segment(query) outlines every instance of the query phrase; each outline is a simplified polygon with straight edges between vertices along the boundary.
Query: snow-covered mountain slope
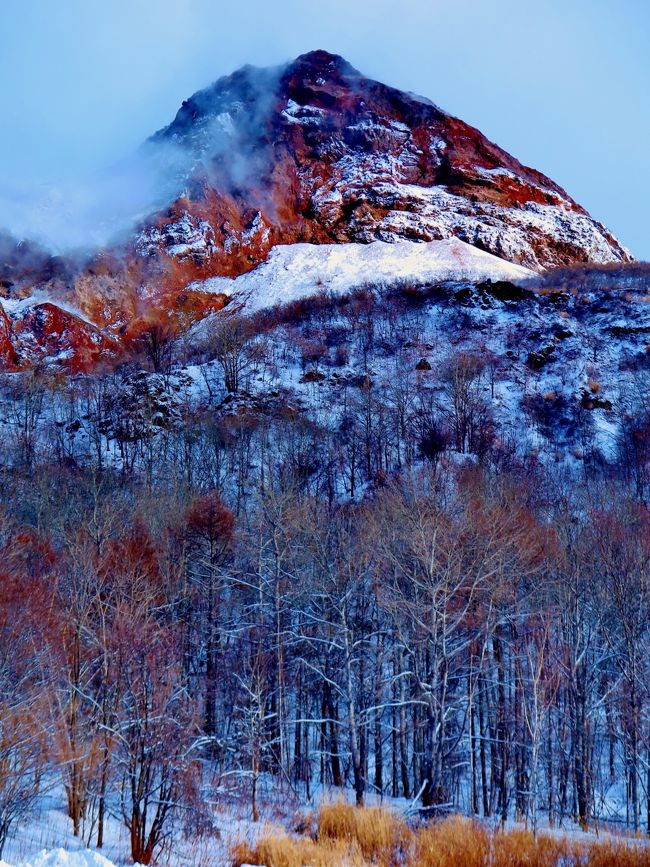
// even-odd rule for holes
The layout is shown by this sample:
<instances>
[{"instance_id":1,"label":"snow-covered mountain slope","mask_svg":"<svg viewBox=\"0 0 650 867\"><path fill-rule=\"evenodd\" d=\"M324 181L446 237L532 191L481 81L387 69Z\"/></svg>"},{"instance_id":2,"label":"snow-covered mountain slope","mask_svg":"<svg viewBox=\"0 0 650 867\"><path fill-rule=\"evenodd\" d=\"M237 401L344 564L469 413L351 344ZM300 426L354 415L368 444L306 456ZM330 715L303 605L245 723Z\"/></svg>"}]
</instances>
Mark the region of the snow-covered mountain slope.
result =
<instances>
[{"instance_id":1,"label":"snow-covered mountain slope","mask_svg":"<svg viewBox=\"0 0 650 867\"><path fill-rule=\"evenodd\" d=\"M379 241L368 244L315 245L301 244L274 247L265 262L252 271L235 278L217 277L195 284L191 288L227 295L247 313L297 300L321 292L341 294L366 286L387 288L398 283L408 282L415 286L451 281L474 283L488 280L518 282L535 277L534 272L505 261L456 239L419 243L401 240L391 244Z\"/></svg>"},{"instance_id":2,"label":"snow-covered mountain slope","mask_svg":"<svg viewBox=\"0 0 650 867\"><path fill-rule=\"evenodd\" d=\"M15 243L0 233L0 299L8 302L0 313L0 364L8 370L55 362L71 370L84 370L108 358L129 354L152 325L164 321L165 329L178 334L222 307L232 286L225 280L204 291L213 278L245 278L250 310L265 306L276 291L264 281L274 276L278 260L274 250L308 244L327 246L327 251L287 268L306 269L303 282L292 280L292 293L331 283L333 289L385 278L386 267L412 280L473 279L458 257L432 270L429 243L436 241L463 242L512 264L537 271L579 263L627 262L631 257L618 241L553 181L509 155L474 128L427 101L365 77L341 57L317 50L275 69L243 68L185 100L173 121L144 144L140 158L152 161L170 198L168 206L149 216L129 235L83 259L54 257L30 243ZM339 255L330 246L371 244L372 253L346 247ZM423 242L423 250L404 254L404 242ZM345 272L360 268L359 275L340 276L339 259L346 260ZM376 243L397 243L394 255Z\"/></svg>"},{"instance_id":3,"label":"snow-covered mountain slope","mask_svg":"<svg viewBox=\"0 0 650 867\"><path fill-rule=\"evenodd\" d=\"M470 280L443 280L444 264L433 253L431 268L441 265L440 279L419 285L385 268L393 283L382 283L378 268L356 294L344 261L333 251L318 304L291 304L304 291L305 248L277 248L266 265L230 283L231 305L245 312L287 302L290 310L275 309L253 317L254 343L238 395L226 393L221 363L215 359L214 325L219 327L219 317L206 320L192 331L190 364L179 368L174 387L178 405L212 406L216 415L278 420L280 430L287 413L336 437L348 429L351 414L380 431L386 413L405 414L413 431L423 419L437 418L443 429L451 401L449 371L465 360L474 371L472 386L490 442L517 459L568 463L616 461L623 438L636 430L639 401L647 401L650 390L650 268L639 265L614 270L588 269L559 274L557 286L547 278L521 278L488 268L493 262L460 242L441 242L431 248L459 245ZM396 245L372 245L394 251L394 263L402 246L407 263L407 241ZM401 466L398 445L396 451L392 470ZM424 256L428 245L411 245ZM227 289L222 280L208 288Z\"/></svg>"},{"instance_id":4,"label":"snow-covered mountain slope","mask_svg":"<svg viewBox=\"0 0 650 867\"><path fill-rule=\"evenodd\" d=\"M209 281L194 291L231 295L226 309L251 313L250 321L224 327L223 313L205 318L171 348L157 373L149 356L146 371L126 365L109 378L84 376L70 378L69 391L47 393L39 421L39 438L46 442L53 418L75 465L92 467L99 441L102 462L122 469L125 443L148 443L153 451L175 450L188 430L215 425L220 437L259 436L259 453L249 463L251 495L269 453L280 468L292 449L305 450L305 467L311 466L312 437L322 450L328 440L346 442L356 455L351 437L372 436L377 443L376 463L352 484L345 468L314 456L320 480L337 496L361 495L365 485L417 464L423 429L437 432L432 447L446 459L490 453L495 461L569 465L575 470L630 460L650 428L650 266L635 265L611 269L570 270L551 278L525 277L460 242L378 244L370 246L277 247L266 264L234 280ZM464 383L471 387L472 435L466 443L457 441L455 394ZM417 283L408 277L412 257L428 255L431 280ZM455 247L469 280L446 279L449 260L444 247ZM9 427L6 445L0 444L0 461L9 466L13 440ZM312 284L313 255L327 278L321 287ZM7 417L14 412L15 394L0 391ZM294 303L309 287L321 293L309 303ZM355 287L356 275L363 272L364 257L372 279ZM226 384L233 364L238 370L236 386ZM87 395L96 391L104 397L88 406ZM0 386L15 380L6 376Z\"/></svg>"},{"instance_id":5,"label":"snow-covered mountain slope","mask_svg":"<svg viewBox=\"0 0 650 867\"><path fill-rule=\"evenodd\" d=\"M366 78L342 58L319 50L302 56L284 68L268 70L248 67L216 82L184 103L173 122L154 136L152 144L172 143L193 156L191 180L188 184L188 212L163 218L163 223L178 225L195 217L194 235L199 219L212 226L215 246L207 255L218 258L221 246L232 254L240 244L242 207L254 210L270 231L269 241L359 241L408 239L433 240L456 236L504 258L537 270L578 261L604 262L625 260L628 254L603 226L595 221L555 182L523 164L486 139L479 131L427 101ZM174 230L163 248L172 256L186 256L186 245L179 244Z\"/></svg>"}]
</instances>

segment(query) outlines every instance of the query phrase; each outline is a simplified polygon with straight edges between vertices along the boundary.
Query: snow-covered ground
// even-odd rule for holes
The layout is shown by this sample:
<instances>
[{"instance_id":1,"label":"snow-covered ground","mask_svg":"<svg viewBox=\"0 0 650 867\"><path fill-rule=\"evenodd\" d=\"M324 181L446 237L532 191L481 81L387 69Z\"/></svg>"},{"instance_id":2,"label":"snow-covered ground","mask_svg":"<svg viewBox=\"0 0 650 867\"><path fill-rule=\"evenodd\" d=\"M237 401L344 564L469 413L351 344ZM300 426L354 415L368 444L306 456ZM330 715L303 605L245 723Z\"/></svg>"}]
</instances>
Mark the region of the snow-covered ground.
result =
<instances>
[{"instance_id":1,"label":"snow-covered ground","mask_svg":"<svg viewBox=\"0 0 650 867\"><path fill-rule=\"evenodd\" d=\"M326 245L299 244L274 246L265 262L252 271L236 278L216 277L190 285L190 289L226 294L244 304L246 312L252 312L303 298L321 292L343 294L367 285L376 287L411 281L417 286L452 280L474 282L489 280L519 282L535 276L532 271L494 256L455 238L423 243L408 241Z\"/></svg>"},{"instance_id":2,"label":"snow-covered ground","mask_svg":"<svg viewBox=\"0 0 650 867\"><path fill-rule=\"evenodd\" d=\"M317 787L308 802L297 800L295 793L275 791L272 779L262 775L262 785L266 793L261 820L255 823L250 820L250 810L247 801L237 802L230 799L213 809L214 832L195 839L187 838L178 830L156 862L171 867L225 867L229 862L229 852L236 843L246 842L253 846L259 838L283 831L294 826L296 817L318 808L322 804L344 800L354 804L353 789L339 789L328 786ZM43 797L40 809L30 818L16 828L16 833L7 842L0 867L120 867L133 864L129 854L128 832L115 817L109 817L106 829L106 843L102 853L86 846L83 840L73 837L71 822L66 816L63 792L58 788ZM548 818L542 813L539 818L539 830L544 833L586 842L627 837L618 826L600 822L587 832L583 832L570 818L566 818L560 827L549 827ZM417 802L410 799L384 797L368 791L367 806L384 806L402 815L411 816L417 811ZM499 817L479 820L494 830L500 826ZM507 829L524 827L512 819L507 822Z\"/></svg>"},{"instance_id":3,"label":"snow-covered ground","mask_svg":"<svg viewBox=\"0 0 650 867\"><path fill-rule=\"evenodd\" d=\"M101 852L94 848L96 829L90 817L82 828L80 837L73 836L72 821L67 817L65 793L60 785L55 784L50 790L42 794L33 812L14 826L0 859L0 867L121 867L132 864L128 831L119 817L119 805L116 801L106 819L104 845ZM171 834L156 862L171 867L224 867L229 863L229 852L236 843L245 842L253 845L260 836L275 833L288 823L301 804L289 793L274 794L270 779L261 785L262 819L256 823L251 821L248 799L227 795L220 795L210 810L212 828L201 834L186 834L181 826L171 829Z\"/></svg>"},{"instance_id":4,"label":"snow-covered ground","mask_svg":"<svg viewBox=\"0 0 650 867\"><path fill-rule=\"evenodd\" d=\"M113 863L97 852L88 850L71 851L61 848L50 850L43 850L35 856L29 860L10 865L7 861L0 861L0 867L114 867Z\"/></svg>"}]
</instances>

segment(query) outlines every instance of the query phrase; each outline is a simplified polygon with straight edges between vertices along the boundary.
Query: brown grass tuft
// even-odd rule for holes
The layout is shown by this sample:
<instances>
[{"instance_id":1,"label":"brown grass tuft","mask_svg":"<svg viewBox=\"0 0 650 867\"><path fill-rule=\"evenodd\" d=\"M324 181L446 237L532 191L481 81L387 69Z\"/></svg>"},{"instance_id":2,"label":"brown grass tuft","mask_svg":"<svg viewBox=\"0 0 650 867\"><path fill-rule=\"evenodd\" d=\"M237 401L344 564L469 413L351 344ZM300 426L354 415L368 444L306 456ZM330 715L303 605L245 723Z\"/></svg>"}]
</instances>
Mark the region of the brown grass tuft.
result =
<instances>
[{"instance_id":1,"label":"brown grass tuft","mask_svg":"<svg viewBox=\"0 0 650 867\"><path fill-rule=\"evenodd\" d=\"M493 861L494 867L563 867L582 863L575 860L579 854L578 848L574 846L565 838L539 835L536 839L530 831L516 829L506 832L496 833L493 838Z\"/></svg>"},{"instance_id":2,"label":"brown grass tuft","mask_svg":"<svg viewBox=\"0 0 650 867\"><path fill-rule=\"evenodd\" d=\"M285 835L273 835L259 841L254 847L244 844L238 844L231 852L233 867L239 867L243 864L265 865L263 867L367 867L367 863L358 850L338 841L316 842L308 838L296 838Z\"/></svg>"},{"instance_id":3,"label":"brown grass tuft","mask_svg":"<svg viewBox=\"0 0 650 867\"><path fill-rule=\"evenodd\" d=\"M625 843L605 843L592 846L589 851L588 859L585 863L589 867L650 867L650 848L646 845L635 846Z\"/></svg>"},{"instance_id":4,"label":"brown grass tuft","mask_svg":"<svg viewBox=\"0 0 650 867\"><path fill-rule=\"evenodd\" d=\"M360 809L344 803L337 803L321 807L317 815L317 836L319 841L340 841L360 851L364 858L374 864L389 866L393 863L397 853L408 845L411 835L404 821L388 810L377 807Z\"/></svg>"},{"instance_id":5,"label":"brown grass tuft","mask_svg":"<svg viewBox=\"0 0 650 867\"><path fill-rule=\"evenodd\" d=\"M254 847L239 844L232 852L233 864L237 867L245 863L276 867L442 867L650 867L650 846L640 841L602 842L582 841L542 834L535 838L532 833L521 829L492 832L478 822L457 816L410 831L403 820L388 810L381 808L359 809L342 803L322 807L317 813L315 839L305 836L274 835L262 840Z\"/></svg>"},{"instance_id":6,"label":"brown grass tuft","mask_svg":"<svg viewBox=\"0 0 650 867\"><path fill-rule=\"evenodd\" d=\"M461 864L465 867L481 867L489 863L490 845L490 836L488 831L477 823L455 816L438 823L433 823L422 829L417 833L414 852L415 860L410 863L428 867L456 867Z\"/></svg>"}]
</instances>

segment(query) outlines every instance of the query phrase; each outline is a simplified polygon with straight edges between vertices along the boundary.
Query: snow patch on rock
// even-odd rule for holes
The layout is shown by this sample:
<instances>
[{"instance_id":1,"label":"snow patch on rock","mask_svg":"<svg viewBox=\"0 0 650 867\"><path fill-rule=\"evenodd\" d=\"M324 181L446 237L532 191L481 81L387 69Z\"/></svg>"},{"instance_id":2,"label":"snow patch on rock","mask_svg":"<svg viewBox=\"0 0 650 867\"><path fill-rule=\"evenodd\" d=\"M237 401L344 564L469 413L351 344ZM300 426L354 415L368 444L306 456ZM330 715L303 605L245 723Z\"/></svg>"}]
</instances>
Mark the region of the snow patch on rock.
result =
<instances>
[{"instance_id":1,"label":"snow patch on rock","mask_svg":"<svg viewBox=\"0 0 650 867\"><path fill-rule=\"evenodd\" d=\"M4 298L0 299L0 305L10 318L19 318L32 308L46 304L51 304L55 306L86 323L94 328L94 323L77 307L61 299L52 297L41 291L36 290L26 298L14 299Z\"/></svg>"},{"instance_id":2,"label":"snow patch on rock","mask_svg":"<svg viewBox=\"0 0 650 867\"><path fill-rule=\"evenodd\" d=\"M177 221L165 224L163 228L153 227L148 227L141 232L136 241L136 251L143 256L152 255L162 249L167 255L181 261L191 256L203 259L209 258L216 249L214 232L208 221L195 219L185 211Z\"/></svg>"},{"instance_id":3,"label":"snow patch on rock","mask_svg":"<svg viewBox=\"0 0 650 867\"><path fill-rule=\"evenodd\" d=\"M226 294L244 305L248 313L323 292L343 294L366 285L388 286L408 279L418 285L453 281L474 283L486 280L519 282L534 276L533 272L475 248L453 237L447 240L422 243L401 240L395 243L375 242L368 244L347 244L325 245L296 244L273 247L266 262L252 271L236 278L216 277L191 284L190 289Z\"/></svg>"}]
</instances>

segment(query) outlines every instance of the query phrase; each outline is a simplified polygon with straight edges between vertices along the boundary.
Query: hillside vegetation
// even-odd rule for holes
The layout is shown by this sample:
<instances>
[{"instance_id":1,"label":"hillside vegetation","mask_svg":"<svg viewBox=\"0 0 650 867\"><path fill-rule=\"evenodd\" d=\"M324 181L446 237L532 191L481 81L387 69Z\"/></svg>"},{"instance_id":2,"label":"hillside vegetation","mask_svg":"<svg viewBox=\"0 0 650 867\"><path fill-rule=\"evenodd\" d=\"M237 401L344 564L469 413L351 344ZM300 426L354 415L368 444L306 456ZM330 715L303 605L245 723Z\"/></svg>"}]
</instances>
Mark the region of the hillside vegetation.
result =
<instances>
[{"instance_id":1,"label":"hillside vegetation","mask_svg":"<svg viewBox=\"0 0 650 867\"><path fill-rule=\"evenodd\" d=\"M321 808L315 817L311 834L269 836L261 839L254 847L239 845L232 851L233 867L251 863L275 867L384 867L493 867L646 867L650 862L650 851L643 846L627 841L587 842L544 834L536 837L526 830L490 831L477 822L455 817L412 829L388 810L377 808L356 808L340 804Z\"/></svg>"},{"instance_id":2,"label":"hillside vegetation","mask_svg":"<svg viewBox=\"0 0 650 867\"><path fill-rule=\"evenodd\" d=\"M647 770L650 756L650 447L649 371L644 320L626 314L643 307L647 273L635 270L570 276L580 284L529 289L507 283L371 286L340 296L320 295L254 315L211 318L182 342L153 327L133 361L109 372L68 378L44 369L3 379L0 406L0 678L0 845L37 811L47 790L61 787L74 834L101 846L109 818L125 826L133 859L145 864L167 857L181 839L216 840L219 818L234 805L254 823L290 803L294 809L326 790L351 791L359 807L378 796L408 800L428 820L458 812L493 823L592 829L606 822L643 834L650 823ZM491 837L471 823L466 833L492 847L566 845L514 834ZM409 847L452 836L455 824L408 832ZM317 855L320 834L274 844ZM337 834L326 845L339 854L350 845Z\"/></svg>"}]
</instances>

